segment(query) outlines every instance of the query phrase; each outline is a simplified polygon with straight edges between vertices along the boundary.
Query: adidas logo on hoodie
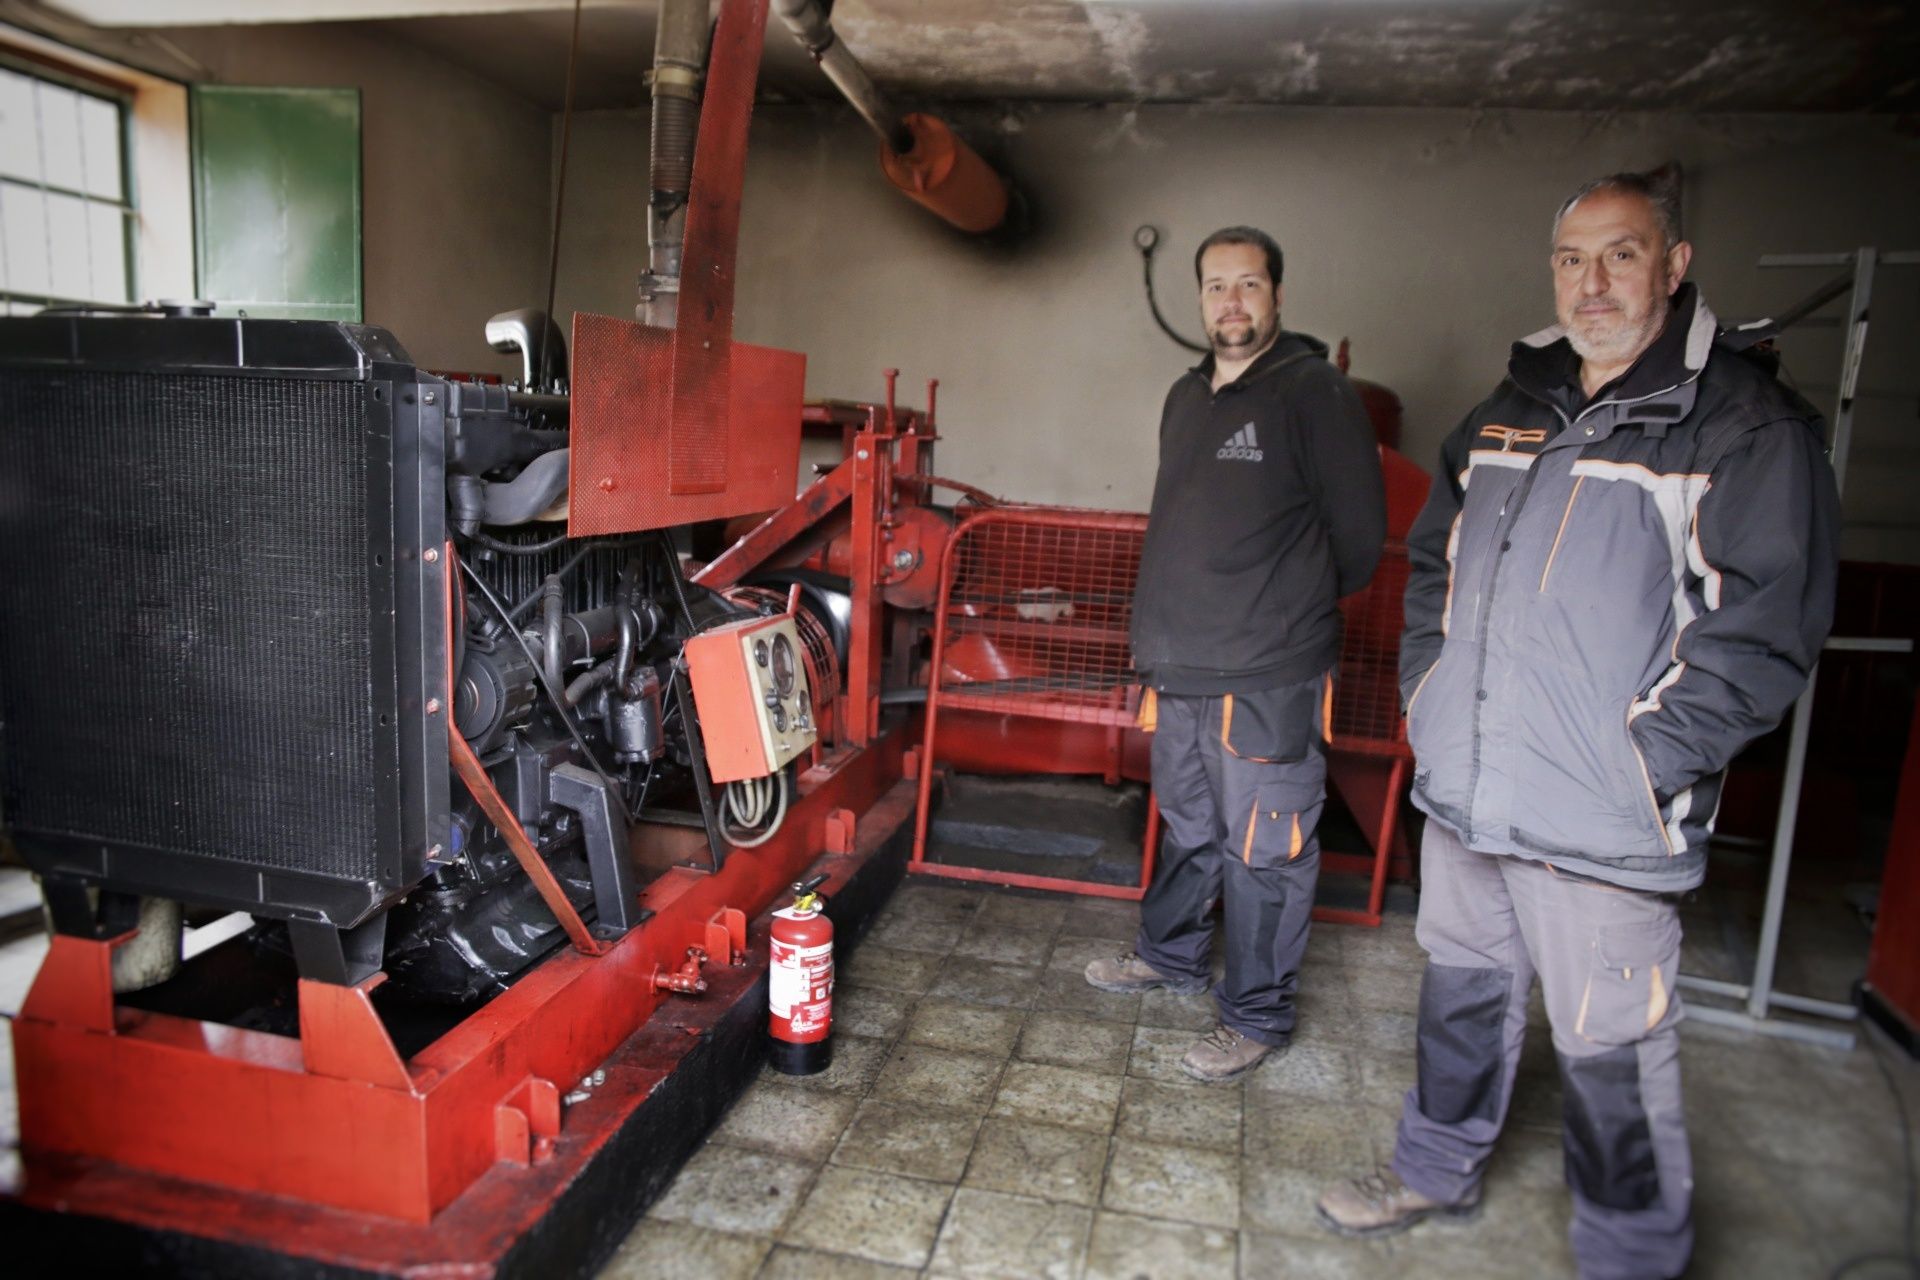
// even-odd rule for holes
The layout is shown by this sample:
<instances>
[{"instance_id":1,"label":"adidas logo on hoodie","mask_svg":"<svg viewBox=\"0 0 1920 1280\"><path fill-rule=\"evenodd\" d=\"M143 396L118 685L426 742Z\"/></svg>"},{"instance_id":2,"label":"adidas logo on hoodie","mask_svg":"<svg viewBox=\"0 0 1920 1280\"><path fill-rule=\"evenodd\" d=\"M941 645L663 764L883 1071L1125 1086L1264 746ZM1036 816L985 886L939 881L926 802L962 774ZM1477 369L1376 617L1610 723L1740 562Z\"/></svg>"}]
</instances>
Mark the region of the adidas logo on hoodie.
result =
<instances>
[{"instance_id":1,"label":"adidas logo on hoodie","mask_svg":"<svg viewBox=\"0 0 1920 1280\"><path fill-rule=\"evenodd\" d=\"M1254 422L1250 421L1231 437L1216 453L1217 460L1239 460L1261 462L1264 456L1257 439Z\"/></svg>"}]
</instances>

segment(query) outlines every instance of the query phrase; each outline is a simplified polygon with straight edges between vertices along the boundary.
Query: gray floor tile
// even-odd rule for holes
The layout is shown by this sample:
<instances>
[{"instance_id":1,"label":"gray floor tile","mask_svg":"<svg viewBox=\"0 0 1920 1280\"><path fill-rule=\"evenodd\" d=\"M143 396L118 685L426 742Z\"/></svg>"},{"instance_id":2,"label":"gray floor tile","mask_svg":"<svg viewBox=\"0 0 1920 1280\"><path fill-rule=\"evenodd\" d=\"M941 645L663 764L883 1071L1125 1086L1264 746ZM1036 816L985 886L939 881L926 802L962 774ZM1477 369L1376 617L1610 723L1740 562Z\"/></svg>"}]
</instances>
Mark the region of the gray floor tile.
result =
<instances>
[{"instance_id":1,"label":"gray floor tile","mask_svg":"<svg viewBox=\"0 0 1920 1280\"><path fill-rule=\"evenodd\" d=\"M1408 1090L1415 1085L1417 1077L1417 1060L1411 1048L1402 1052L1388 1053L1361 1048L1355 1052L1361 1079L1360 1098L1370 1105L1398 1107Z\"/></svg>"},{"instance_id":2,"label":"gray floor tile","mask_svg":"<svg viewBox=\"0 0 1920 1280\"><path fill-rule=\"evenodd\" d=\"M995 1116L1051 1124L1100 1133L1112 1131L1120 1094L1121 1078L1052 1065L1013 1061L1008 1065L991 1109Z\"/></svg>"},{"instance_id":3,"label":"gray floor tile","mask_svg":"<svg viewBox=\"0 0 1920 1280\"><path fill-rule=\"evenodd\" d=\"M930 994L976 1004L1028 1008L1037 994L1041 970L1036 967L1024 967L960 957L950 957L943 964L939 975L929 989Z\"/></svg>"},{"instance_id":4,"label":"gray floor tile","mask_svg":"<svg viewBox=\"0 0 1920 1280\"><path fill-rule=\"evenodd\" d=\"M1141 996L1104 992L1090 986L1079 971L1049 969L1043 973L1033 1008L1083 1013L1104 1020L1132 1024L1138 1020Z\"/></svg>"},{"instance_id":5,"label":"gray floor tile","mask_svg":"<svg viewBox=\"0 0 1920 1280\"><path fill-rule=\"evenodd\" d=\"M1087 1280L1216 1280L1235 1274L1237 1243L1234 1231L1153 1219L1102 1210L1095 1215L1089 1246L1085 1274Z\"/></svg>"},{"instance_id":6,"label":"gray floor tile","mask_svg":"<svg viewBox=\"0 0 1920 1280\"><path fill-rule=\"evenodd\" d=\"M1217 1007L1212 994L1205 992L1189 995L1179 995L1165 989L1156 989L1142 995L1138 1022L1144 1026L1169 1028L1198 1033L1206 1032L1219 1021Z\"/></svg>"},{"instance_id":7,"label":"gray floor tile","mask_svg":"<svg viewBox=\"0 0 1920 1280\"><path fill-rule=\"evenodd\" d=\"M892 1265L923 1267L928 1263L953 1187L892 1175L830 1165L823 1169L783 1238L786 1243L849 1254Z\"/></svg>"},{"instance_id":8,"label":"gray floor tile","mask_svg":"<svg viewBox=\"0 0 1920 1280\"><path fill-rule=\"evenodd\" d=\"M1139 908L1136 902L1109 899L1079 898L1069 905L1062 924L1062 932L1129 943L1135 940L1139 930Z\"/></svg>"},{"instance_id":9,"label":"gray floor tile","mask_svg":"<svg viewBox=\"0 0 1920 1280\"><path fill-rule=\"evenodd\" d=\"M858 1107L858 1096L826 1090L792 1088L774 1081L770 1071L754 1083L730 1109L712 1137L731 1146L755 1149L812 1163L822 1163L833 1150Z\"/></svg>"},{"instance_id":10,"label":"gray floor tile","mask_svg":"<svg viewBox=\"0 0 1920 1280\"><path fill-rule=\"evenodd\" d=\"M1457 1239L1469 1242L1493 1258L1531 1258L1541 1267L1541 1274L1572 1276L1575 1271L1567 1235L1572 1203L1563 1185L1551 1182L1544 1187L1525 1187L1509 1184L1488 1192L1479 1213L1471 1218L1434 1218L1416 1227L1410 1235L1442 1241Z\"/></svg>"},{"instance_id":11,"label":"gray floor tile","mask_svg":"<svg viewBox=\"0 0 1920 1280\"><path fill-rule=\"evenodd\" d=\"M773 1250L756 1280L907 1280L920 1274L917 1268L892 1266L842 1254L780 1245Z\"/></svg>"},{"instance_id":12,"label":"gray floor tile","mask_svg":"<svg viewBox=\"0 0 1920 1280\"><path fill-rule=\"evenodd\" d=\"M862 986L837 986L833 994L833 1028L835 1032L885 1040L894 1038L904 1028L915 1002L915 996L909 993Z\"/></svg>"},{"instance_id":13,"label":"gray floor tile","mask_svg":"<svg viewBox=\"0 0 1920 1280\"><path fill-rule=\"evenodd\" d=\"M680 1222L646 1219L637 1225L603 1269L598 1272L598 1280L751 1280L772 1248L771 1239L728 1233Z\"/></svg>"},{"instance_id":14,"label":"gray floor tile","mask_svg":"<svg viewBox=\"0 0 1920 1280\"><path fill-rule=\"evenodd\" d=\"M1417 1275L1423 1280L1574 1280L1574 1272L1563 1258L1545 1257L1473 1234L1470 1224L1445 1224L1430 1221L1380 1244L1389 1259L1390 1275Z\"/></svg>"},{"instance_id":15,"label":"gray floor tile","mask_svg":"<svg viewBox=\"0 0 1920 1280\"><path fill-rule=\"evenodd\" d=\"M794 1087L858 1094L866 1093L886 1064L888 1048L886 1041L849 1035L835 1035L833 1039L832 1060L827 1070L808 1076L793 1076L766 1069L760 1079Z\"/></svg>"},{"instance_id":16,"label":"gray floor tile","mask_svg":"<svg viewBox=\"0 0 1920 1280\"><path fill-rule=\"evenodd\" d=\"M1108 1139L1105 1133L1081 1131L1028 1120L988 1116L978 1134L962 1185L1090 1206L1097 1204L1108 1152Z\"/></svg>"},{"instance_id":17,"label":"gray floor tile","mask_svg":"<svg viewBox=\"0 0 1920 1280\"><path fill-rule=\"evenodd\" d=\"M1240 1159L1233 1153L1116 1137L1101 1200L1105 1209L1226 1228L1236 1227L1240 1217Z\"/></svg>"},{"instance_id":18,"label":"gray floor tile","mask_svg":"<svg viewBox=\"0 0 1920 1280\"><path fill-rule=\"evenodd\" d=\"M1356 1007L1351 1023L1352 1031L1351 1043L1358 1051L1392 1054L1411 1054L1416 1050L1418 1020L1415 1011L1369 1009Z\"/></svg>"},{"instance_id":19,"label":"gray floor tile","mask_svg":"<svg viewBox=\"0 0 1920 1280\"><path fill-rule=\"evenodd\" d=\"M1311 1044L1296 1044L1283 1055L1272 1055L1246 1078L1248 1091L1270 1091L1339 1102L1351 1100L1359 1089L1359 1072L1356 1060L1346 1048Z\"/></svg>"},{"instance_id":20,"label":"gray floor tile","mask_svg":"<svg viewBox=\"0 0 1920 1280\"><path fill-rule=\"evenodd\" d=\"M975 919L985 896L980 890L922 880L904 884L894 892L886 907L886 915L944 924L967 924Z\"/></svg>"},{"instance_id":21,"label":"gray floor tile","mask_svg":"<svg viewBox=\"0 0 1920 1280\"><path fill-rule=\"evenodd\" d=\"M1004 1063L1002 1059L961 1053L902 1042L895 1047L873 1087L873 1097L895 1102L944 1108L978 1114L986 1110L993 1097Z\"/></svg>"},{"instance_id":22,"label":"gray floor tile","mask_svg":"<svg viewBox=\"0 0 1920 1280\"><path fill-rule=\"evenodd\" d=\"M1322 1171L1341 1176L1366 1172L1375 1158L1371 1114L1363 1108L1285 1094L1248 1091L1244 1122L1244 1151L1250 1167L1276 1165Z\"/></svg>"},{"instance_id":23,"label":"gray floor tile","mask_svg":"<svg viewBox=\"0 0 1920 1280\"><path fill-rule=\"evenodd\" d=\"M1417 1273L1391 1268L1385 1250L1373 1241L1341 1239L1330 1235L1321 1241L1254 1231L1243 1233L1240 1243L1240 1280L1385 1280L1390 1277Z\"/></svg>"},{"instance_id":24,"label":"gray floor tile","mask_svg":"<svg viewBox=\"0 0 1920 1280\"><path fill-rule=\"evenodd\" d=\"M933 1259L933 1269L938 1274L973 1277L1034 1277L1040 1280L1069 1280L1078 1274L1093 1215L1091 1208L1058 1204L963 1186L955 1195L939 1237Z\"/></svg>"},{"instance_id":25,"label":"gray floor tile","mask_svg":"<svg viewBox=\"0 0 1920 1280\"><path fill-rule=\"evenodd\" d=\"M716 1143L706 1145L691 1157L650 1213L651 1218L738 1233L773 1235L788 1222L814 1175L814 1167L808 1163Z\"/></svg>"},{"instance_id":26,"label":"gray floor tile","mask_svg":"<svg viewBox=\"0 0 1920 1280\"><path fill-rule=\"evenodd\" d=\"M1097 959L1116 957L1130 949L1127 945L1111 940L1063 931L1056 939L1046 967L1051 970L1083 974L1088 964Z\"/></svg>"},{"instance_id":27,"label":"gray floor tile","mask_svg":"<svg viewBox=\"0 0 1920 1280\"><path fill-rule=\"evenodd\" d=\"M942 958L922 952L906 951L877 944L869 939L857 947L845 967L836 974L836 985L870 987L914 994L925 993L937 976L943 962Z\"/></svg>"},{"instance_id":28,"label":"gray floor tile","mask_svg":"<svg viewBox=\"0 0 1920 1280\"><path fill-rule=\"evenodd\" d=\"M957 1182L964 1171L980 1121L978 1115L871 1100L861 1103L858 1113L831 1156L835 1164L944 1182Z\"/></svg>"},{"instance_id":29,"label":"gray floor tile","mask_svg":"<svg viewBox=\"0 0 1920 1280\"><path fill-rule=\"evenodd\" d=\"M1011 1054L1027 1015L1025 1009L968 1004L955 1000L929 996L921 1000L914 1011L903 1038L907 1043L971 1053L981 1056L1007 1057Z\"/></svg>"},{"instance_id":30,"label":"gray floor tile","mask_svg":"<svg viewBox=\"0 0 1920 1280\"><path fill-rule=\"evenodd\" d=\"M1127 1025L1104 1021L1082 1014L1047 1011L1037 1011L1027 1016L1014 1055L1023 1060L1077 1068L1118 1076L1125 1072L1132 1041L1132 1030Z\"/></svg>"},{"instance_id":31,"label":"gray floor tile","mask_svg":"<svg viewBox=\"0 0 1920 1280\"><path fill-rule=\"evenodd\" d=\"M944 956L951 951L962 935L964 925L901 915L890 915L878 920L864 941L891 948Z\"/></svg>"},{"instance_id":32,"label":"gray floor tile","mask_svg":"<svg viewBox=\"0 0 1920 1280\"><path fill-rule=\"evenodd\" d=\"M1174 1084L1189 1084L1195 1081L1180 1069L1179 1062L1199 1037L1191 1031L1141 1026L1136 1028L1128 1068L1129 1075Z\"/></svg>"},{"instance_id":33,"label":"gray floor tile","mask_svg":"<svg viewBox=\"0 0 1920 1280\"><path fill-rule=\"evenodd\" d=\"M1240 1150L1242 1091L1236 1088L1197 1084L1178 1085L1131 1077L1124 1082L1115 1133L1130 1138L1236 1152Z\"/></svg>"},{"instance_id":34,"label":"gray floor tile","mask_svg":"<svg viewBox=\"0 0 1920 1280\"><path fill-rule=\"evenodd\" d=\"M1356 1003L1362 1007L1402 1011L1417 1010L1423 969L1394 967L1376 964L1349 963L1349 985Z\"/></svg>"},{"instance_id":35,"label":"gray floor tile","mask_svg":"<svg viewBox=\"0 0 1920 1280\"><path fill-rule=\"evenodd\" d=\"M1322 1171L1293 1168L1259 1160L1247 1160L1242 1173L1241 1189L1242 1227L1252 1230L1259 1230L1318 1241L1327 1238L1327 1231L1318 1222L1316 1206L1320 1195L1341 1176ZM1365 1173L1366 1169L1347 1171L1345 1177Z\"/></svg>"},{"instance_id":36,"label":"gray floor tile","mask_svg":"<svg viewBox=\"0 0 1920 1280\"><path fill-rule=\"evenodd\" d=\"M953 949L954 955L1024 967L1038 967L1047 960L1053 944L1053 934L1049 931L1034 931L1003 927L974 925L961 935Z\"/></svg>"},{"instance_id":37,"label":"gray floor tile","mask_svg":"<svg viewBox=\"0 0 1920 1280\"><path fill-rule=\"evenodd\" d=\"M1405 932L1395 929L1378 930L1354 927L1342 930L1341 945L1344 962L1355 971L1387 968L1416 971L1423 970L1428 957L1409 931Z\"/></svg>"},{"instance_id":38,"label":"gray floor tile","mask_svg":"<svg viewBox=\"0 0 1920 1280\"><path fill-rule=\"evenodd\" d=\"M1050 934L1058 932L1070 904L1061 897L1051 896L1044 898L1017 896L1009 894L994 894L986 897L979 910L977 922L982 925L1017 929Z\"/></svg>"}]
</instances>

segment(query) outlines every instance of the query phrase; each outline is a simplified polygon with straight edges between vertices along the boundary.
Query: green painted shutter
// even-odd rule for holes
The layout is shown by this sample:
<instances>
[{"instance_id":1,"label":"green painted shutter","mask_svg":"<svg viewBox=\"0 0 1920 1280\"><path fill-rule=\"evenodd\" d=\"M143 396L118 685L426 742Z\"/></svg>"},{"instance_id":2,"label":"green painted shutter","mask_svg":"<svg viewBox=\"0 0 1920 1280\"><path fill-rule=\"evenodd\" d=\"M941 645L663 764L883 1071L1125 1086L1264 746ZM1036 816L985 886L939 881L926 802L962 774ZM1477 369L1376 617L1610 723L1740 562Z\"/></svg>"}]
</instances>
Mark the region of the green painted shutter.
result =
<instances>
[{"instance_id":1,"label":"green painted shutter","mask_svg":"<svg viewBox=\"0 0 1920 1280\"><path fill-rule=\"evenodd\" d=\"M193 88L192 140L198 296L217 302L220 313L272 317L362 321L360 99L356 89L269 88L207 85Z\"/></svg>"}]
</instances>

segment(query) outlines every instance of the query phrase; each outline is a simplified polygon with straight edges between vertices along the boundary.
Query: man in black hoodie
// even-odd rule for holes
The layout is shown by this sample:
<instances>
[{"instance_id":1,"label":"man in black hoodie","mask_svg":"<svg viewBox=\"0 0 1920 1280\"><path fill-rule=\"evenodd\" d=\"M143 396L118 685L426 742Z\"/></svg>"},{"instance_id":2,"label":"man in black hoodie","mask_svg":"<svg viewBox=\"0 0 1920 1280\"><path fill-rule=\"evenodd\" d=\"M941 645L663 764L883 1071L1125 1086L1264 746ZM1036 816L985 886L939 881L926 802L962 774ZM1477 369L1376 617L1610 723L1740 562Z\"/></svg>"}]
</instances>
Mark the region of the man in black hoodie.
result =
<instances>
[{"instance_id":1,"label":"man in black hoodie","mask_svg":"<svg viewBox=\"0 0 1920 1280\"><path fill-rule=\"evenodd\" d=\"M1374 569L1386 530L1378 450L1363 406L1348 380L1326 360L1326 344L1280 328L1282 253L1269 235L1235 226L1206 238L1196 256L1203 320L1213 351L1173 385L1163 408L1158 471L1131 622L1134 656L1147 690L1142 722L1154 730L1153 787L1167 829L1134 952L1088 965L1087 981L1102 990L1199 992L1209 987L1212 902L1224 902L1226 974L1213 990L1221 1023L1187 1051L1184 1072L1209 1083L1235 1079L1288 1043L1295 1023L1293 1001L1318 872L1317 822L1323 803L1333 678L1342 632L1337 600L1365 586Z\"/></svg>"}]
</instances>

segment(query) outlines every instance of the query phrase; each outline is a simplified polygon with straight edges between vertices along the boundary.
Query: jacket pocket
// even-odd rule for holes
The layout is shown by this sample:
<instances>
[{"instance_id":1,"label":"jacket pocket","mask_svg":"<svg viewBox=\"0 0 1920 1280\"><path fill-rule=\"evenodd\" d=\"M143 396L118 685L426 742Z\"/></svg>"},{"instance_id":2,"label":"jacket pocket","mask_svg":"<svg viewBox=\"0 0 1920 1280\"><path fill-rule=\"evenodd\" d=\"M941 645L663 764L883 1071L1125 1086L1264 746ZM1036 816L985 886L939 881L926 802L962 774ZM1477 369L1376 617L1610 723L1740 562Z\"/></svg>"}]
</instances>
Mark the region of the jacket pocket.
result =
<instances>
[{"instance_id":1,"label":"jacket pocket","mask_svg":"<svg viewBox=\"0 0 1920 1280\"><path fill-rule=\"evenodd\" d=\"M1639 785L1641 794L1644 798L1644 810L1649 816L1667 855L1671 857L1675 853L1672 837L1667 828L1666 816L1651 782L1651 775L1642 752L1632 733L1631 711L1629 710L1624 725L1624 735L1637 770L1635 780Z\"/></svg>"},{"instance_id":2,"label":"jacket pocket","mask_svg":"<svg viewBox=\"0 0 1920 1280\"><path fill-rule=\"evenodd\" d=\"M1680 1016L1674 984L1679 962L1681 928L1677 912L1666 908L1656 919L1600 926L1591 944L1591 962L1574 1029L1581 1038L1598 1045L1634 1044Z\"/></svg>"},{"instance_id":3,"label":"jacket pocket","mask_svg":"<svg viewBox=\"0 0 1920 1280\"><path fill-rule=\"evenodd\" d=\"M1222 697L1220 739L1228 752L1244 760L1260 763L1284 763L1302 760L1313 750L1316 738L1321 737L1330 687L1326 675L1311 680L1246 694L1229 694Z\"/></svg>"},{"instance_id":4,"label":"jacket pocket","mask_svg":"<svg viewBox=\"0 0 1920 1280\"><path fill-rule=\"evenodd\" d=\"M1586 477L1582 475L1576 479L1568 500L1547 558L1538 585L1538 590L1542 592L1546 590L1552 569Z\"/></svg>"}]
</instances>

